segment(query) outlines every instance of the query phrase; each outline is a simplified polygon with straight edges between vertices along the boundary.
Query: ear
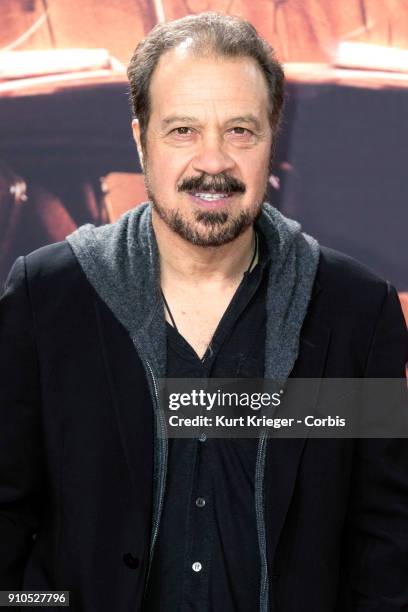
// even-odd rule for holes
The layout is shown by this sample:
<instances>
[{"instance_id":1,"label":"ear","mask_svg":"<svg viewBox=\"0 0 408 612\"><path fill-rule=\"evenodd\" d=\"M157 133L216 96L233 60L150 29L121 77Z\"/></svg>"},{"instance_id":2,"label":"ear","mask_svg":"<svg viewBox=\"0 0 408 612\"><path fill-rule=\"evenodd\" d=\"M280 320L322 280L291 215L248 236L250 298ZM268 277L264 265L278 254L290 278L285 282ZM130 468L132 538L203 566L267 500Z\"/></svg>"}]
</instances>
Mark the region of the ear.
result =
<instances>
[{"instance_id":1,"label":"ear","mask_svg":"<svg viewBox=\"0 0 408 612\"><path fill-rule=\"evenodd\" d=\"M135 141L142 169L144 172L144 167L143 152L141 142L140 125L138 120L133 118L132 123L132 127L133 137Z\"/></svg>"}]
</instances>

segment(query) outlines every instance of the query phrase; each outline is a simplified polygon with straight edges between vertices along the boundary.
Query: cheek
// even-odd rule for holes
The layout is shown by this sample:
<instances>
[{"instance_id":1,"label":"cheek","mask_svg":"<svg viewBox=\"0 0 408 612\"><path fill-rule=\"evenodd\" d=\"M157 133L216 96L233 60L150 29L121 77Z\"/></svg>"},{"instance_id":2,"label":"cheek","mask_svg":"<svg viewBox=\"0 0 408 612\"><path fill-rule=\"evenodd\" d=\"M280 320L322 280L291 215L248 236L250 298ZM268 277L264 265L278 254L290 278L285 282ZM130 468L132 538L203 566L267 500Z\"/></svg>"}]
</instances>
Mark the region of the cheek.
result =
<instances>
[{"instance_id":1,"label":"cheek","mask_svg":"<svg viewBox=\"0 0 408 612\"><path fill-rule=\"evenodd\" d=\"M150 178L157 184L157 188L161 190L173 188L177 185L186 173L186 167L188 167L188 160L187 162L179 157L169 153L167 149L164 153L161 149L156 151L151 152L149 167Z\"/></svg>"},{"instance_id":2,"label":"cheek","mask_svg":"<svg viewBox=\"0 0 408 612\"><path fill-rule=\"evenodd\" d=\"M265 186L269 176L269 163L261 166L255 167L248 166L245 173L243 177L244 182L246 185L248 192L254 193L255 192L262 192L265 190Z\"/></svg>"},{"instance_id":3,"label":"cheek","mask_svg":"<svg viewBox=\"0 0 408 612\"><path fill-rule=\"evenodd\" d=\"M254 150L250 152L246 151L244 155L241 156L236 160L241 171L242 177L247 186L248 189L255 190L263 189L263 183L267 180L269 175L270 149L265 143L261 150Z\"/></svg>"}]
</instances>

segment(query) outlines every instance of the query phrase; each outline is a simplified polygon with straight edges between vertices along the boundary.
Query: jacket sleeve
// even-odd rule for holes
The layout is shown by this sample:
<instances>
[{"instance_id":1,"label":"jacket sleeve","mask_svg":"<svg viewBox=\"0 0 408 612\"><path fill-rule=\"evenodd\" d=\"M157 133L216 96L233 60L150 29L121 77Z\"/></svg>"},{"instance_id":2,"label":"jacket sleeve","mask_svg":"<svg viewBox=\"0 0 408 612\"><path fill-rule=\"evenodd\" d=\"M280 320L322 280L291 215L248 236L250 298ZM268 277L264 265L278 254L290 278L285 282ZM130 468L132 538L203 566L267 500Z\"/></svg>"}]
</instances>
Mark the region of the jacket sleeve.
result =
<instances>
[{"instance_id":1,"label":"jacket sleeve","mask_svg":"<svg viewBox=\"0 0 408 612\"><path fill-rule=\"evenodd\" d=\"M352 492L350 497L348 527L348 564L351 589L351 609L355 612L406 612L408 608L408 439L361 439L356 441L353 465ZM405 365L407 360L408 334L397 294L394 288L387 284L386 294L373 336L367 362L365 376L369 378L405 378Z\"/></svg>"},{"instance_id":2,"label":"jacket sleeve","mask_svg":"<svg viewBox=\"0 0 408 612\"><path fill-rule=\"evenodd\" d=\"M39 419L40 389L38 367L34 337L34 326L27 287L24 257L19 257L15 263L6 282L3 294L0 299L0 590L21 589L25 565L33 543L33 534L38 530L41 502L42 471L41 466L42 451Z\"/></svg>"}]
</instances>

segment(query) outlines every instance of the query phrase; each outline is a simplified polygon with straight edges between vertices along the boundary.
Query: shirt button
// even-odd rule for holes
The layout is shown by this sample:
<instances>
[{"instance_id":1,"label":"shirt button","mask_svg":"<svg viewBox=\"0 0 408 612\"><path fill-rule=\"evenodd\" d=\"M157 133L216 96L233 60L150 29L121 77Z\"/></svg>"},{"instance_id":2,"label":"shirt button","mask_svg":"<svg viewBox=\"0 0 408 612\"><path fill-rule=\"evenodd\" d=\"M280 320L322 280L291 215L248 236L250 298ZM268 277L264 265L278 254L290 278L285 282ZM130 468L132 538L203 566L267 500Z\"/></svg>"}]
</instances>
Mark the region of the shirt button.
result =
<instances>
[{"instance_id":1,"label":"shirt button","mask_svg":"<svg viewBox=\"0 0 408 612\"><path fill-rule=\"evenodd\" d=\"M139 560L136 556L135 558L131 553L127 553L123 555L123 560L125 564L126 565L130 568L132 569L136 569L139 565Z\"/></svg>"},{"instance_id":2,"label":"shirt button","mask_svg":"<svg viewBox=\"0 0 408 612\"><path fill-rule=\"evenodd\" d=\"M201 433L198 438L200 442L205 442L207 438L206 434L205 433Z\"/></svg>"},{"instance_id":3,"label":"shirt button","mask_svg":"<svg viewBox=\"0 0 408 612\"><path fill-rule=\"evenodd\" d=\"M202 568L202 564L201 563L197 561L192 564L192 567L193 571L198 572L200 572Z\"/></svg>"},{"instance_id":4,"label":"shirt button","mask_svg":"<svg viewBox=\"0 0 408 612\"><path fill-rule=\"evenodd\" d=\"M198 497L195 502L197 507L202 508L205 506L206 502L204 498L200 497Z\"/></svg>"}]
</instances>

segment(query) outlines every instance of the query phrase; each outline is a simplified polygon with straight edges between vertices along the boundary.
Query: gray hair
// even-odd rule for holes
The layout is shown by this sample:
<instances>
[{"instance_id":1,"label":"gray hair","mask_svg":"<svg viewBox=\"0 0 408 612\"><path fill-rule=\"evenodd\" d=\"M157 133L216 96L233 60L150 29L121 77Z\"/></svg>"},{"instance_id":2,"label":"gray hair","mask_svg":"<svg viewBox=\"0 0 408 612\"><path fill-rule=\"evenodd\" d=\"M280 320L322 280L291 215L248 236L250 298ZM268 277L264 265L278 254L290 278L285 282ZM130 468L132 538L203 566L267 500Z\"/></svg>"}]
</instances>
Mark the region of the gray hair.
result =
<instances>
[{"instance_id":1,"label":"gray hair","mask_svg":"<svg viewBox=\"0 0 408 612\"><path fill-rule=\"evenodd\" d=\"M130 61L127 72L130 85L130 98L133 115L139 120L142 146L145 149L145 139L150 113L149 87L154 70L163 54L188 40L188 47L191 52L199 56L250 57L257 62L265 78L269 94L269 119L274 137L279 129L284 96L284 75L282 67L274 56L274 51L267 41L260 36L252 24L239 17L210 12L205 12L197 15L190 15L177 20L156 25L146 37L138 44Z\"/></svg>"}]
</instances>

